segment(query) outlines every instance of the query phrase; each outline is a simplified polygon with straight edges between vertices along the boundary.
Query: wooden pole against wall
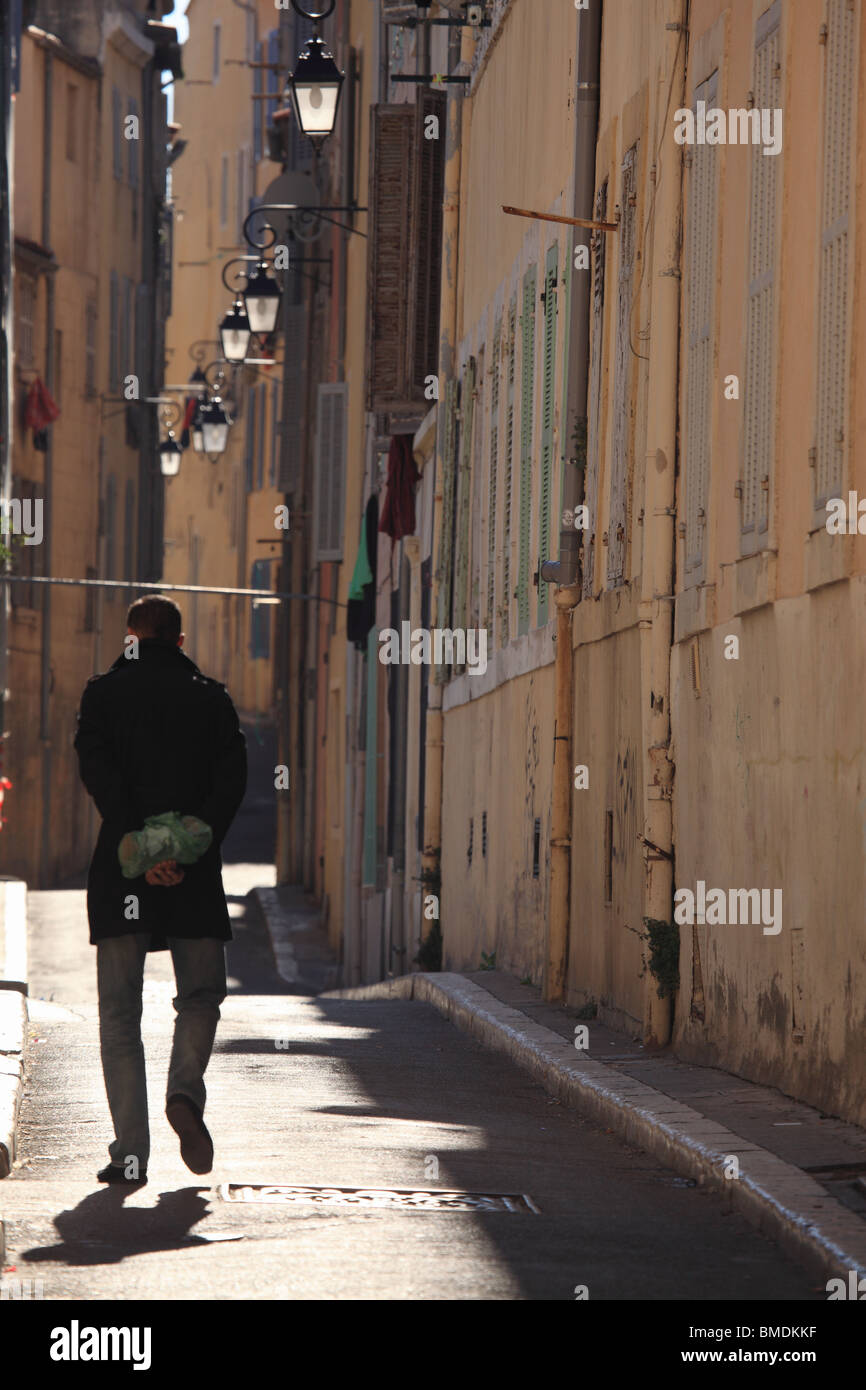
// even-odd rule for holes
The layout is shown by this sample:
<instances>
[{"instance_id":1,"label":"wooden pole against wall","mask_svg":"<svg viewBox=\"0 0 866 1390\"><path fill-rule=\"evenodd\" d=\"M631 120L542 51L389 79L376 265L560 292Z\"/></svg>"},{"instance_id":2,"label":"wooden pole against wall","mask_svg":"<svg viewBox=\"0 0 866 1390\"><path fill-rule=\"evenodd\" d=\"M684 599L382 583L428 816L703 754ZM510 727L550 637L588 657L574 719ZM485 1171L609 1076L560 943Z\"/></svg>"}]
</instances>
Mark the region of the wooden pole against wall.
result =
<instances>
[{"instance_id":1,"label":"wooden pole against wall","mask_svg":"<svg viewBox=\"0 0 866 1390\"><path fill-rule=\"evenodd\" d=\"M582 227L595 230L616 231L619 224L615 222L609 222L595 221L560 215L549 214L503 205L501 210L506 214Z\"/></svg>"}]
</instances>

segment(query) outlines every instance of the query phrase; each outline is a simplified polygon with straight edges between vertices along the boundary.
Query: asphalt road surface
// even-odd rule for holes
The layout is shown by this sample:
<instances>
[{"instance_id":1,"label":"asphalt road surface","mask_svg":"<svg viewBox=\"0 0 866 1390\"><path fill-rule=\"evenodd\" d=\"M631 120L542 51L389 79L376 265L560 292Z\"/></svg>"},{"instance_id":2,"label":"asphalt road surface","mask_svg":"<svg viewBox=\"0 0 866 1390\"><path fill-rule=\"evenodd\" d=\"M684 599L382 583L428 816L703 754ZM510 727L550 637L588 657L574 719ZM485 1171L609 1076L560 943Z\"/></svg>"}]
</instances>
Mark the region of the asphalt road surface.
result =
<instances>
[{"instance_id":1,"label":"asphalt road surface","mask_svg":"<svg viewBox=\"0 0 866 1390\"><path fill-rule=\"evenodd\" d=\"M111 1135L98 1055L94 949L88 944L83 893L79 888L31 895L31 1035L28 1085L22 1111L20 1165L0 1187L0 1205L7 1227L7 1262L21 1279L41 1280L44 1299L130 1300L179 1299L573 1300L580 1285L591 1300L825 1300L823 1287L715 1196L703 1192L557 1103L506 1059L485 1050L426 1005L405 1001L318 1001L293 995L275 973L264 927L246 895L254 884L274 882L270 865L233 863L224 871L237 938L228 948L229 992L208 1077L208 1121L216 1146L216 1170L204 1180L187 1172L162 1112L173 1012L169 954L150 955L146 973L144 1037L148 1063L153 1139L148 1185L130 1194L96 1184ZM225 1201L222 1184L268 1184L457 1190L530 1197L537 1210L398 1209ZM234 843L251 839L249 818Z\"/></svg>"}]
</instances>

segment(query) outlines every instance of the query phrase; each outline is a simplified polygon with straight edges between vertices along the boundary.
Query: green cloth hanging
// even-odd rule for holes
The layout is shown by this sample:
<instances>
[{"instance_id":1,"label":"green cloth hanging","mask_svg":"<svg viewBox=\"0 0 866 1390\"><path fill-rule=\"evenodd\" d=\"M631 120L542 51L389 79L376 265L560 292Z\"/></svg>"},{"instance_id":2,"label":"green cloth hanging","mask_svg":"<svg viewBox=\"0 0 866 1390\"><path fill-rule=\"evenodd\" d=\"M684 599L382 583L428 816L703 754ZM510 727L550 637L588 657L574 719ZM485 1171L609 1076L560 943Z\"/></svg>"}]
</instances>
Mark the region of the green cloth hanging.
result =
<instances>
[{"instance_id":1,"label":"green cloth hanging","mask_svg":"<svg viewBox=\"0 0 866 1390\"><path fill-rule=\"evenodd\" d=\"M362 522L360 544L348 596L350 600L364 600L364 586L373 583L373 575L370 567L367 543L367 526Z\"/></svg>"}]
</instances>

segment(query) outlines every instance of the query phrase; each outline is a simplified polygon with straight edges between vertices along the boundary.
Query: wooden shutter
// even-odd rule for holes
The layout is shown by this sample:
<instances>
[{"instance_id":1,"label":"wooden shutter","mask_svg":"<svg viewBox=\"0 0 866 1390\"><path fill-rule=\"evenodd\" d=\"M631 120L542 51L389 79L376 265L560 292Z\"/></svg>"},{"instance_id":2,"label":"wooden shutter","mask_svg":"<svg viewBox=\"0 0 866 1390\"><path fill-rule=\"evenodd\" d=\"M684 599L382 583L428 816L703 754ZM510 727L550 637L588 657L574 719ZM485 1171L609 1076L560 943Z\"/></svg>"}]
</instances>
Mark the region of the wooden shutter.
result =
<instances>
[{"instance_id":1,"label":"wooden shutter","mask_svg":"<svg viewBox=\"0 0 866 1390\"><path fill-rule=\"evenodd\" d=\"M437 573L437 626L443 629L451 627L451 613L455 530L456 460L458 383L450 379L446 381L444 396L439 408L436 431L442 431L439 449L442 459L442 496ZM447 667L440 663L435 668L435 682L442 683L447 677Z\"/></svg>"},{"instance_id":2,"label":"wooden shutter","mask_svg":"<svg viewBox=\"0 0 866 1390\"><path fill-rule=\"evenodd\" d=\"M264 92L264 69L257 67L253 67L253 159L257 162L262 158L264 151L263 131L264 121L263 107L266 103L256 98ZM255 45L254 58L256 65L264 62L264 43L260 41Z\"/></svg>"},{"instance_id":3,"label":"wooden shutter","mask_svg":"<svg viewBox=\"0 0 866 1390\"><path fill-rule=\"evenodd\" d=\"M443 93L423 89L414 104L384 105L372 107L369 196L370 224L368 241L367 408L374 413L386 413L425 403L424 378L438 372L439 344L438 340L446 99ZM425 120L433 114L439 121L439 139L426 139Z\"/></svg>"},{"instance_id":4,"label":"wooden shutter","mask_svg":"<svg viewBox=\"0 0 866 1390\"><path fill-rule=\"evenodd\" d=\"M718 205L718 147L695 143L691 148L691 166L688 184L688 270L686 423L685 492L685 524L686 572L698 576L704 565L709 482L709 462L714 382L713 365L717 209ZM708 108L716 104L718 81L717 72L695 90L695 101L704 100Z\"/></svg>"},{"instance_id":5,"label":"wooden shutter","mask_svg":"<svg viewBox=\"0 0 866 1390\"><path fill-rule=\"evenodd\" d=\"M315 517L316 561L341 561L343 556L343 516L346 437L346 407L348 387L346 383L325 383L318 387L316 443L315 489Z\"/></svg>"},{"instance_id":6,"label":"wooden shutter","mask_svg":"<svg viewBox=\"0 0 866 1390\"><path fill-rule=\"evenodd\" d=\"M556 290L558 270L558 244L554 243L548 250L545 273L543 363L541 411L541 459L539 501L539 564L550 558L551 514L553 475L554 414L556 381L555 376L555 359L557 320L557 301ZM537 613L537 625L544 625L549 619L549 586L539 579Z\"/></svg>"},{"instance_id":7,"label":"wooden shutter","mask_svg":"<svg viewBox=\"0 0 866 1390\"><path fill-rule=\"evenodd\" d=\"M817 402L815 508L822 521L826 498L838 495L843 487L850 355L848 313L849 286L851 282L849 250L849 217L850 193L855 184L852 159L858 40L858 7L847 0L827 0L827 38L824 47L824 104L822 138L821 253L818 323Z\"/></svg>"},{"instance_id":8,"label":"wooden shutter","mask_svg":"<svg viewBox=\"0 0 866 1390\"><path fill-rule=\"evenodd\" d=\"M764 155L762 145L754 145L751 154L751 183L749 237L749 278L746 333L746 353L743 408L743 451L741 516L741 551L748 554L760 548L761 538L767 529L774 435L773 424L775 409L773 384L775 351L775 260L778 157ZM756 35L753 84L755 109L775 109L778 84L774 71L780 53L780 5L778 0L760 19Z\"/></svg>"},{"instance_id":9,"label":"wooden shutter","mask_svg":"<svg viewBox=\"0 0 866 1390\"><path fill-rule=\"evenodd\" d=\"M499 511L499 438L500 382L502 339L502 314L496 317L491 358L491 385L487 522L488 534L486 618L489 645L493 645L495 638L497 559L498 550L502 545Z\"/></svg>"},{"instance_id":10,"label":"wooden shutter","mask_svg":"<svg viewBox=\"0 0 866 1390\"><path fill-rule=\"evenodd\" d=\"M280 382L276 380L272 384L271 399L271 439L270 462L268 481L271 488L276 488L279 468L280 448Z\"/></svg>"},{"instance_id":11,"label":"wooden shutter","mask_svg":"<svg viewBox=\"0 0 866 1390\"><path fill-rule=\"evenodd\" d=\"M473 427L476 366L474 357L469 357L463 379L460 403L459 465L457 479L457 521L455 551L455 574L452 622L455 627L464 629L467 625L468 599L468 581L470 561L470 532L472 477L472 431Z\"/></svg>"},{"instance_id":12,"label":"wooden shutter","mask_svg":"<svg viewBox=\"0 0 866 1390\"><path fill-rule=\"evenodd\" d=\"M631 454L633 438L633 354L631 348L631 322L633 302L633 280L637 219L637 144L627 151L623 162L620 204L622 210L618 236L619 262L613 405L613 441L611 467L608 539L608 582L615 585L623 582L626 546L627 506Z\"/></svg>"},{"instance_id":13,"label":"wooden shutter","mask_svg":"<svg viewBox=\"0 0 866 1390\"><path fill-rule=\"evenodd\" d=\"M280 491L292 493L298 486L301 469L301 453L303 433L304 386L304 369L306 350L306 314L304 305L284 305L280 311L284 328L283 338L284 350L288 357L288 364L284 379L285 400L283 404L283 414L278 485Z\"/></svg>"},{"instance_id":14,"label":"wooden shutter","mask_svg":"<svg viewBox=\"0 0 866 1390\"><path fill-rule=\"evenodd\" d=\"M594 230L590 237L593 281L591 350L589 384L586 470L584 484L584 502L587 508L589 525L584 534L583 559L583 593L586 598L593 595L598 513L598 497L602 440L602 402L604 327L604 301L606 258L606 233ZM607 207L607 180L597 191L595 202L595 220L605 220Z\"/></svg>"},{"instance_id":15,"label":"wooden shutter","mask_svg":"<svg viewBox=\"0 0 866 1390\"><path fill-rule=\"evenodd\" d=\"M116 271L111 271L109 289L109 386L112 391L117 390L120 383L119 360L119 334L120 298L118 277Z\"/></svg>"},{"instance_id":16,"label":"wooden shutter","mask_svg":"<svg viewBox=\"0 0 866 1390\"><path fill-rule=\"evenodd\" d=\"M509 642L511 633L511 557L514 478L514 435L517 299L515 294L511 299L508 316L504 467L502 543L502 568L500 634L500 645L505 646Z\"/></svg>"},{"instance_id":17,"label":"wooden shutter","mask_svg":"<svg viewBox=\"0 0 866 1390\"><path fill-rule=\"evenodd\" d=\"M521 455L519 519L518 596L518 636L529 631L530 609L529 591L530 575L531 517L535 364L535 325L536 269L533 265L524 276L521 322L522 338L521 367Z\"/></svg>"}]
</instances>

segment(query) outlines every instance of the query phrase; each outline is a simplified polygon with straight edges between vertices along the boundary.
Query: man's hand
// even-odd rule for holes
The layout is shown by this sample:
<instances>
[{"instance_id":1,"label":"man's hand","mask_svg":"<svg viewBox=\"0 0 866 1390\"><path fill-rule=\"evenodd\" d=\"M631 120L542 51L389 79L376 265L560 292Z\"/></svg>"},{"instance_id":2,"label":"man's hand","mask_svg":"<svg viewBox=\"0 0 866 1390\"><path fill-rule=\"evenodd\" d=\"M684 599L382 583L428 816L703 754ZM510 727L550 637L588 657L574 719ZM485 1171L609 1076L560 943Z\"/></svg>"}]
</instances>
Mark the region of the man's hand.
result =
<instances>
[{"instance_id":1,"label":"man's hand","mask_svg":"<svg viewBox=\"0 0 866 1390\"><path fill-rule=\"evenodd\" d=\"M162 861L146 871L145 878L148 884L155 886L175 886L183 880L184 872L177 867L176 860Z\"/></svg>"}]
</instances>

